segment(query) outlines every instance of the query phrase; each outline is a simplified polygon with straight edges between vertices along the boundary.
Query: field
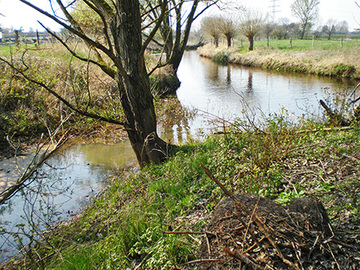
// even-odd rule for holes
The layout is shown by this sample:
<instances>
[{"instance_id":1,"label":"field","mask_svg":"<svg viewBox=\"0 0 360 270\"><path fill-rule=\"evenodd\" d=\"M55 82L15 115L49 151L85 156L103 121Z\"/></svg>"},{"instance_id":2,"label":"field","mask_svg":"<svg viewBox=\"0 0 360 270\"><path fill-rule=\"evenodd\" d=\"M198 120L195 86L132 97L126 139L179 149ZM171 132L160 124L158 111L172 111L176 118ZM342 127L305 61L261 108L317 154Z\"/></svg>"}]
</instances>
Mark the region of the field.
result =
<instances>
[{"instance_id":1,"label":"field","mask_svg":"<svg viewBox=\"0 0 360 270\"><path fill-rule=\"evenodd\" d=\"M270 39L269 44L269 49L290 50L337 50L341 49L345 50L350 49L360 49L360 40L356 40L344 39L342 43L340 38L333 38L332 40L320 39L315 39L314 41L311 39L306 39L302 40L298 39L291 39L292 47L289 39L285 40L280 40ZM255 41L254 45L255 49L267 48L267 40ZM244 40L243 45L244 48L248 48L248 42ZM240 47L242 42L236 41L235 44Z\"/></svg>"}]
</instances>

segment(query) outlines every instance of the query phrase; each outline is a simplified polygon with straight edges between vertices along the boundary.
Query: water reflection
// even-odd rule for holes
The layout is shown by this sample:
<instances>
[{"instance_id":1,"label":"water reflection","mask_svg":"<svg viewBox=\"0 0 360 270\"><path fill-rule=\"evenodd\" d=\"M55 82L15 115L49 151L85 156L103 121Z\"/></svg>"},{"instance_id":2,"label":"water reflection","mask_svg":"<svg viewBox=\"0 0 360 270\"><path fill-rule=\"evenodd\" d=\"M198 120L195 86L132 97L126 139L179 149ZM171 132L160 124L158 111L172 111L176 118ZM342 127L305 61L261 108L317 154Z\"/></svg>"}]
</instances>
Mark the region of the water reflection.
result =
<instances>
[{"instance_id":1,"label":"water reflection","mask_svg":"<svg viewBox=\"0 0 360 270\"><path fill-rule=\"evenodd\" d=\"M195 111L191 111L183 108L178 99L172 99L168 100L164 100L163 103L169 103L164 105L165 109L158 115L158 121L159 123L158 128L158 132L161 138L171 143L176 144L182 144L188 141L191 134L190 126L189 125L189 121L194 118L196 114Z\"/></svg>"},{"instance_id":2,"label":"water reflection","mask_svg":"<svg viewBox=\"0 0 360 270\"><path fill-rule=\"evenodd\" d=\"M204 112L210 113L224 119L229 120L243 117L243 110L249 108L257 110L263 114L275 113L280 111L282 107L292 114L296 117L300 117L304 115L308 117L319 117L322 113L322 108L318 105L319 99L335 94L339 90L354 88L355 82L323 77L317 77L312 75L296 74L285 74L277 72L233 65L222 66L214 63L210 60L205 58L200 58L197 52L188 52L184 57L179 69L179 77L182 83L177 93L178 98L183 106L197 109ZM188 122L192 130L197 129L208 129L209 125L207 121L210 116L205 113Z\"/></svg>"},{"instance_id":3,"label":"water reflection","mask_svg":"<svg viewBox=\"0 0 360 270\"><path fill-rule=\"evenodd\" d=\"M47 160L46 162L16 195L4 204L0 205L0 263L4 262L17 252L19 248L40 237L43 230L48 229L58 221L66 219L80 212L91 200L95 196L107 185L106 181L109 170L119 170L131 167L136 168L136 159L128 141L123 142L111 145L101 144L78 144L64 149L56 155Z\"/></svg>"}]
</instances>

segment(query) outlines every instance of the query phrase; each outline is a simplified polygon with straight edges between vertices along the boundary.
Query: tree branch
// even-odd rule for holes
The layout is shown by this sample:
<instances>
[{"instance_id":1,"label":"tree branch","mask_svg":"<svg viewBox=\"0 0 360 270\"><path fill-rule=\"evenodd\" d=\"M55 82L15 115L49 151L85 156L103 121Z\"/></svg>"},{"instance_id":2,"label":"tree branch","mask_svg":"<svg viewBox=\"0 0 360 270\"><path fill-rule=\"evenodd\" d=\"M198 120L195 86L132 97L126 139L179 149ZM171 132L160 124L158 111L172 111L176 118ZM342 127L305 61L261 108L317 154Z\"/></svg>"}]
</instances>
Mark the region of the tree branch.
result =
<instances>
[{"instance_id":1,"label":"tree branch","mask_svg":"<svg viewBox=\"0 0 360 270\"><path fill-rule=\"evenodd\" d=\"M16 71L24 77L28 81L40 86L48 92L64 103L64 104L72 110L80 114L81 115L92 118L98 120L120 125L127 127L127 126L126 122L122 122L114 119L108 118L95 114L84 111L81 110L77 108L64 98L54 91L49 87L43 83L33 79L28 76L22 71L6 60L2 58L0 58L0 60L8 65L14 70Z\"/></svg>"}]
</instances>

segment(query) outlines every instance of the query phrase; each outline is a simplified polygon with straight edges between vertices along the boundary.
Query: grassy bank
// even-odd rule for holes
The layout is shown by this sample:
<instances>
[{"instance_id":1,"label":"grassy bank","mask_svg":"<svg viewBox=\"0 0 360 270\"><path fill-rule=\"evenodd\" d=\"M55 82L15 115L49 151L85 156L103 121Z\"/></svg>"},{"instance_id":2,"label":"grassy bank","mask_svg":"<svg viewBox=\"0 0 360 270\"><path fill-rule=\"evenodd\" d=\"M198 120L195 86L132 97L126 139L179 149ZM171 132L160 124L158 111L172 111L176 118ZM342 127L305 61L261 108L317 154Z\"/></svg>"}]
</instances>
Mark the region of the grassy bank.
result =
<instances>
[{"instance_id":1,"label":"grassy bank","mask_svg":"<svg viewBox=\"0 0 360 270\"><path fill-rule=\"evenodd\" d=\"M360 63L354 60L360 56L360 50L358 46L358 41L344 41L342 48L339 41L333 41L317 40L312 47L312 40L296 40L292 41L292 48L288 40L283 40L279 41L270 41L270 46L267 47L266 41L256 41L254 51L248 51L245 41L242 48L237 42L232 48L222 47L214 48L216 47L209 45L199 48L200 55L207 57L212 58L216 61L232 63L241 65L258 67L280 71L299 72L325 76L333 76L360 79Z\"/></svg>"},{"instance_id":2,"label":"grassy bank","mask_svg":"<svg viewBox=\"0 0 360 270\"><path fill-rule=\"evenodd\" d=\"M186 268L186 262L196 258L202 235L190 234L164 234L163 231L204 231L212 210L223 194L205 175L200 165L203 164L223 183L233 192L257 193L285 204L295 197L314 196L324 203L331 218L335 233L344 232L358 235L360 218L360 186L358 182L360 174L360 155L359 126L353 126L344 130L326 127L314 123L306 122L294 125L284 115L273 115L258 126L257 132L246 129L244 123L239 123L225 130L225 134L212 136L203 142L180 147L175 155L163 164L150 166L136 173L125 176L121 174L114 176L108 189L87 209L78 217L59 227L55 232L51 233L34 248L29 251L25 261L17 266L22 267L56 269L171 269Z\"/></svg>"}]
</instances>

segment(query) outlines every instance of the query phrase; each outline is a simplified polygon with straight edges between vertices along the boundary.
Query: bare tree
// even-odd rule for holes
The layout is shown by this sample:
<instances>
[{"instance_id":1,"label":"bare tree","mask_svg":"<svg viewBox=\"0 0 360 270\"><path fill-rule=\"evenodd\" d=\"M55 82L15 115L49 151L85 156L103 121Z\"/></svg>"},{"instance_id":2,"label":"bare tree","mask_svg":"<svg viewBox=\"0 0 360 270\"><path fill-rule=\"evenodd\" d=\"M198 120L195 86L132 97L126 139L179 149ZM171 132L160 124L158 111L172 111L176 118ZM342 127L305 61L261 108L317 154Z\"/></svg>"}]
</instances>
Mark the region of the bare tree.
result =
<instances>
[{"instance_id":1,"label":"bare tree","mask_svg":"<svg viewBox=\"0 0 360 270\"><path fill-rule=\"evenodd\" d=\"M333 19L329 19L326 24L322 27L322 32L327 35L329 41L330 39L331 41L331 37L336 31L336 27L337 21Z\"/></svg>"},{"instance_id":2,"label":"bare tree","mask_svg":"<svg viewBox=\"0 0 360 270\"><path fill-rule=\"evenodd\" d=\"M276 24L271 22L267 22L263 25L262 30L262 31L266 37L267 41L267 47L269 47L270 43L270 37L273 33L276 28Z\"/></svg>"},{"instance_id":3,"label":"bare tree","mask_svg":"<svg viewBox=\"0 0 360 270\"><path fill-rule=\"evenodd\" d=\"M291 6L291 10L293 15L299 19L301 23L301 29L300 38L303 39L305 35L307 29L310 28L311 23L314 21L318 14L318 5L320 4L319 0L294 0L293 4Z\"/></svg>"},{"instance_id":4,"label":"bare tree","mask_svg":"<svg viewBox=\"0 0 360 270\"><path fill-rule=\"evenodd\" d=\"M161 42L156 42L163 48L166 55L167 63L166 63L170 68L172 75L177 76L177 71L183 56L189 37L192 25L195 20L209 8L215 5L219 5L221 0L212 0L208 1L198 0L170 0L172 1L164 0L143 0L143 7L146 12L144 12L148 17L150 21L157 21L163 15L162 22L160 29L161 36L163 41ZM165 6L165 12L162 12L158 2L163 2Z\"/></svg>"},{"instance_id":5,"label":"bare tree","mask_svg":"<svg viewBox=\"0 0 360 270\"><path fill-rule=\"evenodd\" d=\"M222 35L223 34L225 37L227 42L227 46L230 47L231 47L232 43L232 40L235 36L237 31L236 26L233 20L229 18L224 18L220 20L219 25L219 29Z\"/></svg>"},{"instance_id":6,"label":"bare tree","mask_svg":"<svg viewBox=\"0 0 360 270\"><path fill-rule=\"evenodd\" d=\"M240 14L239 19L240 23L239 28L239 32L248 39L249 43L249 51L253 50L254 46L254 37L258 34L259 34L263 26L264 21L266 20L266 16L262 15L259 11L251 10L246 10Z\"/></svg>"},{"instance_id":7,"label":"bare tree","mask_svg":"<svg viewBox=\"0 0 360 270\"><path fill-rule=\"evenodd\" d=\"M219 39L221 35L220 26L219 28L220 24L221 18L212 16L214 17L205 17L201 22L201 30L204 35L204 36L211 37L216 48L219 44Z\"/></svg>"},{"instance_id":8,"label":"bare tree","mask_svg":"<svg viewBox=\"0 0 360 270\"><path fill-rule=\"evenodd\" d=\"M344 21L340 21L337 25L337 31L340 33L344 34L348 34L349 30L349 25L347 21L343 20Z\"/></svg>"},{"instance_id":9,"label":"bare tree","mask_svg":"<svg viewBox=\"0 0 360 270\"><path fill-rule=\"evenodd\" d=\"M57 35L47 28L45 29L50 33L69 50L71 54L81 60L96 65L107 75L116 81L118 94L124 113L124 119L107 118L90 112L86 109L82 110L77 108L75 104L56 93L47 85L27 77L25 73L20 71L25 77L40 85L63 102L73 110L86 116L122 125L125 127L133 149L141 166L151 162L159 162L166 158L169 145L158 137L156 129L157 124L152 95L150 91L149 78L145 67L144 56L145 49L159 28L162 20L154 22L155 26L147 39L143 40L141 30L141 20L139 0L115 0L108 2L104 0L83 0L86 5L100 17L102 28L102 39L94 39L75 19L70 13L71 5L66 6L61 0L56 0L62 15L67 20L59 19L59 14L52 14L25 0L20 1L55 21L68 31L82 40L87 44L93 53L94 57L89 59L85 58ZM164 11L166 7L162 6Z\"/></svg>"},{"instance_id":10,"label":"bare tree","mask_svg":"<svg viewBox=\"0 0 360 270\"><path fill-rule=\"evenodd\" d=\"M288 37L290 30L290 20L287 18L282 18L280 19L279 19L277 24L275 26L275 30L274 28L273 35L278 39L285 39Z\"/></svg>"}]
</instances>

